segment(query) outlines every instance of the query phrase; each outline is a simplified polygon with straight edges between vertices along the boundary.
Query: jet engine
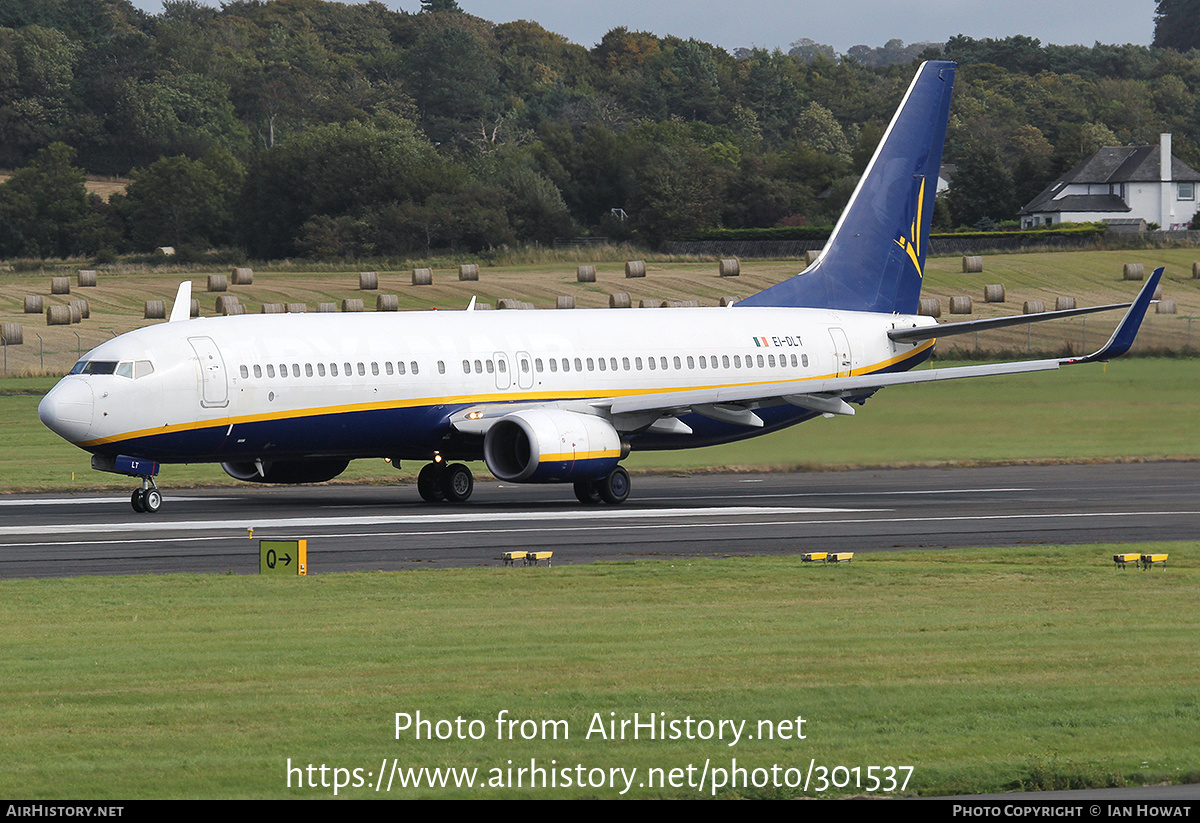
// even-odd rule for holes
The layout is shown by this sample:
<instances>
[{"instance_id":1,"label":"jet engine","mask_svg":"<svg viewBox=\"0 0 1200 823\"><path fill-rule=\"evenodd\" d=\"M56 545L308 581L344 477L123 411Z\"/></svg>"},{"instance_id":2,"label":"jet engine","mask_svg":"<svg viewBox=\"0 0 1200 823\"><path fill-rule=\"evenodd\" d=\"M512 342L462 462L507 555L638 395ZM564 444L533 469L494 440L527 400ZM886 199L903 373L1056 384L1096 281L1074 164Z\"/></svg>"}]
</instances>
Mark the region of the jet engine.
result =
<instances>
[{"instance_id":1,"label":"jet engine","mask_svg":"<svg viewBox=\"0 0 1200 823\"><path fill-rule=\"evenodd\" d=\"M288 484L315 483L327 481L341 474L347 467L349 461L344 459L315 459L311 460L277 461L226 462L220 465L229 476L242 481L261 483Z\"/></svg>"},{"instance_id":2,"label":"jet engine","mask_svg":"<svg viewBox=\"0 0 1200 823\"><path fill-rule=\"evenodd\" d=\"M489 470L499 479L514 482L562 482L597 479L607 476L628 452L628 445L623 443L618 433L608 421L600 417L555 409L534 409L515 412L500 419L489 428L484 441L484 457Z\"/></svg>"}]
</instances>

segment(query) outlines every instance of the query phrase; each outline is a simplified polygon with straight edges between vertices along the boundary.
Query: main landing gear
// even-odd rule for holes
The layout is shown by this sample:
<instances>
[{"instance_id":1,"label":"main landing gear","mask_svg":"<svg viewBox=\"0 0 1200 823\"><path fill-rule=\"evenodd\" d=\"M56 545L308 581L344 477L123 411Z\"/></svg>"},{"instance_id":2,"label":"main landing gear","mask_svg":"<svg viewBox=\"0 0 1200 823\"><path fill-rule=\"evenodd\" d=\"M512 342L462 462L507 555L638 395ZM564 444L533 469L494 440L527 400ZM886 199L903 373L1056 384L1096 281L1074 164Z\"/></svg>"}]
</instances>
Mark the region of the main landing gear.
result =
<instances>
[{"instance_id":1,"label":"main landing gear","mask_svg":"<svg viewBox=\"0 0 1200 823\"><path fill-rule=\"evenodd\" d=\"M162 496L152 477L142 477L142 488L135 490L131 497L131 506L136 513L156 513L161 506Z\"/></svg>"},{"instance_id":2,"label":"main landing gear","mask_svg":"<svg viewBox=\"0 0 1200 823\"><path fill-rule=\"evenodd\" d=\"M602 502L614 505L622 504L628 498L630 491L630 479L626 470L619 466L612 470L606 477L596 480L574 482L574 489L577 499L582 503L590 505Z\"/></svg>"},{"instance_id":3,"label":"main landing gear","mask_svg":"<svg viewBox=\"0 0 1200 823\"><path fill-rule=\"evenodd\" d=\"M453 503L463 503L469 499L473 491L473 477L469 468L464 464L459 463L447 465L440 462L433 462L423 467L418 476L417 485L419 493L423 500L434 504L443 500Z\"/></svg>"}]
</instances>

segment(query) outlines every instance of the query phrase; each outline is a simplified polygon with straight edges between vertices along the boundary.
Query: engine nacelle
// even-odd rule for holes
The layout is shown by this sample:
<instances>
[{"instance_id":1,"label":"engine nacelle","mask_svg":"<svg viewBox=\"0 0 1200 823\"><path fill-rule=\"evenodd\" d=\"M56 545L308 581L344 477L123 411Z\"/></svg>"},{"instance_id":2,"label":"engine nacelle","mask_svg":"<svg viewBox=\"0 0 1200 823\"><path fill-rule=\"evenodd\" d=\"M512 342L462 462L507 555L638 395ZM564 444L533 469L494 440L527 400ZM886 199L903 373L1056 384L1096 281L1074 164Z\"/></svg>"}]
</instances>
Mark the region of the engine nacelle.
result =
<instances>
[{"instance_id":1,"label":"engine nacelle","mask_svg":"<svg viewBox=\"0 0 1200 823\"><path fill-rule=\"evenodd\" d=\"M315 483L327 481L341 474L348 466L348 460L330 459L316 459L314 460L291 461L227 462L220 465L229 476L242 481L261 483L288 484Z\"/></svg>"},{"instance_id":2,"label":"engine nacelle","mask_svg":"<svg viewBox=\"0 0 1200 823\"><path fill-rule=\"evenodd\" d=\"M628 452L617 432L607 420L595 416L553 409L534 409L515 412L502 418L490 427L484 440L484 457L489 470L499 479L512 482L563 482L598 479L607 475Z\"/></svg>"}]
</instances>

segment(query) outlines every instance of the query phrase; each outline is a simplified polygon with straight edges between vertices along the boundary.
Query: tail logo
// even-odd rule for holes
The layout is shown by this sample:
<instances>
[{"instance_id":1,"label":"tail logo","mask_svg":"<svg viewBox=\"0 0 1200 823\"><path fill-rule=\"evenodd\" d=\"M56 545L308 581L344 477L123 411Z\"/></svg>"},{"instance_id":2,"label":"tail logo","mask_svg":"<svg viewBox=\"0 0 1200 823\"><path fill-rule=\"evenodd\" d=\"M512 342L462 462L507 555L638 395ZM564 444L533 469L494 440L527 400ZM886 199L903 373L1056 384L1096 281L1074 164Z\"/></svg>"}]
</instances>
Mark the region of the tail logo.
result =
<instances>
[{"instance_id":1,"label":"tail logo","mask_svg":"<svg viewBox=\"0 0 1200 823\"><path fill-rule=\"evenodd\" d=\"M923 278L923 272L919 261L920 249L920 231L922 224L923 206L925 187L925 179L922 175L918 193L915 219L910 227L910 231L907 237L902 233L894 242L904 250L913 264L919 277Z\"/></svg>"}]
</instances>

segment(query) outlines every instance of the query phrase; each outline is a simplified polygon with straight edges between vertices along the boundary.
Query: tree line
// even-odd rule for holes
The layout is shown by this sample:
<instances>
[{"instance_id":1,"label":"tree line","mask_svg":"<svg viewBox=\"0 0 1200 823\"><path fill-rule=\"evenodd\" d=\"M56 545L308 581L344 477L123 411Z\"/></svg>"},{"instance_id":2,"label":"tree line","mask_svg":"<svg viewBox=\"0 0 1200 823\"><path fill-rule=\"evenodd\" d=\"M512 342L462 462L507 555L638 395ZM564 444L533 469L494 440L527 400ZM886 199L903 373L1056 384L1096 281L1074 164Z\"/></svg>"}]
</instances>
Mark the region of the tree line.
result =
<instances>
[{"instance_id":1,"label":"tree line","mask_svg":"<svg viewBox=\"0 0 1200 823\"><path fill-rule=\"evenodd\" d=\"M590 50L529 21L495 24L463 13L453 0L429 0L418 13L393 12L378 2L351 5L323 0L231 0L215 10L192 0L167 0L160 15L145 15L126 0L34 0L0 6L0 166L18 170L0 190L0 257L140 252L163 244L196 251L234 246L257 258L414 255L441 248L477 250L587 233L654 244L701 229L826 225L840 212L921 58L950 58L960 65L945 156L959 167L950 196L938 200L940 228L1007 221L1048 182L1102 145L1155 142L1158 132L1172 131L1176 155L1200 167L1200 53L1177 46L1053 46L1025 37L979 40L960 35L941 45L856 47L846 56L804 39L789 50L739 49L733 54L707 43L615 28ZM127 192L103 203L82 190L83 172L133 177Z\"/></svg>"}]
</instances>

